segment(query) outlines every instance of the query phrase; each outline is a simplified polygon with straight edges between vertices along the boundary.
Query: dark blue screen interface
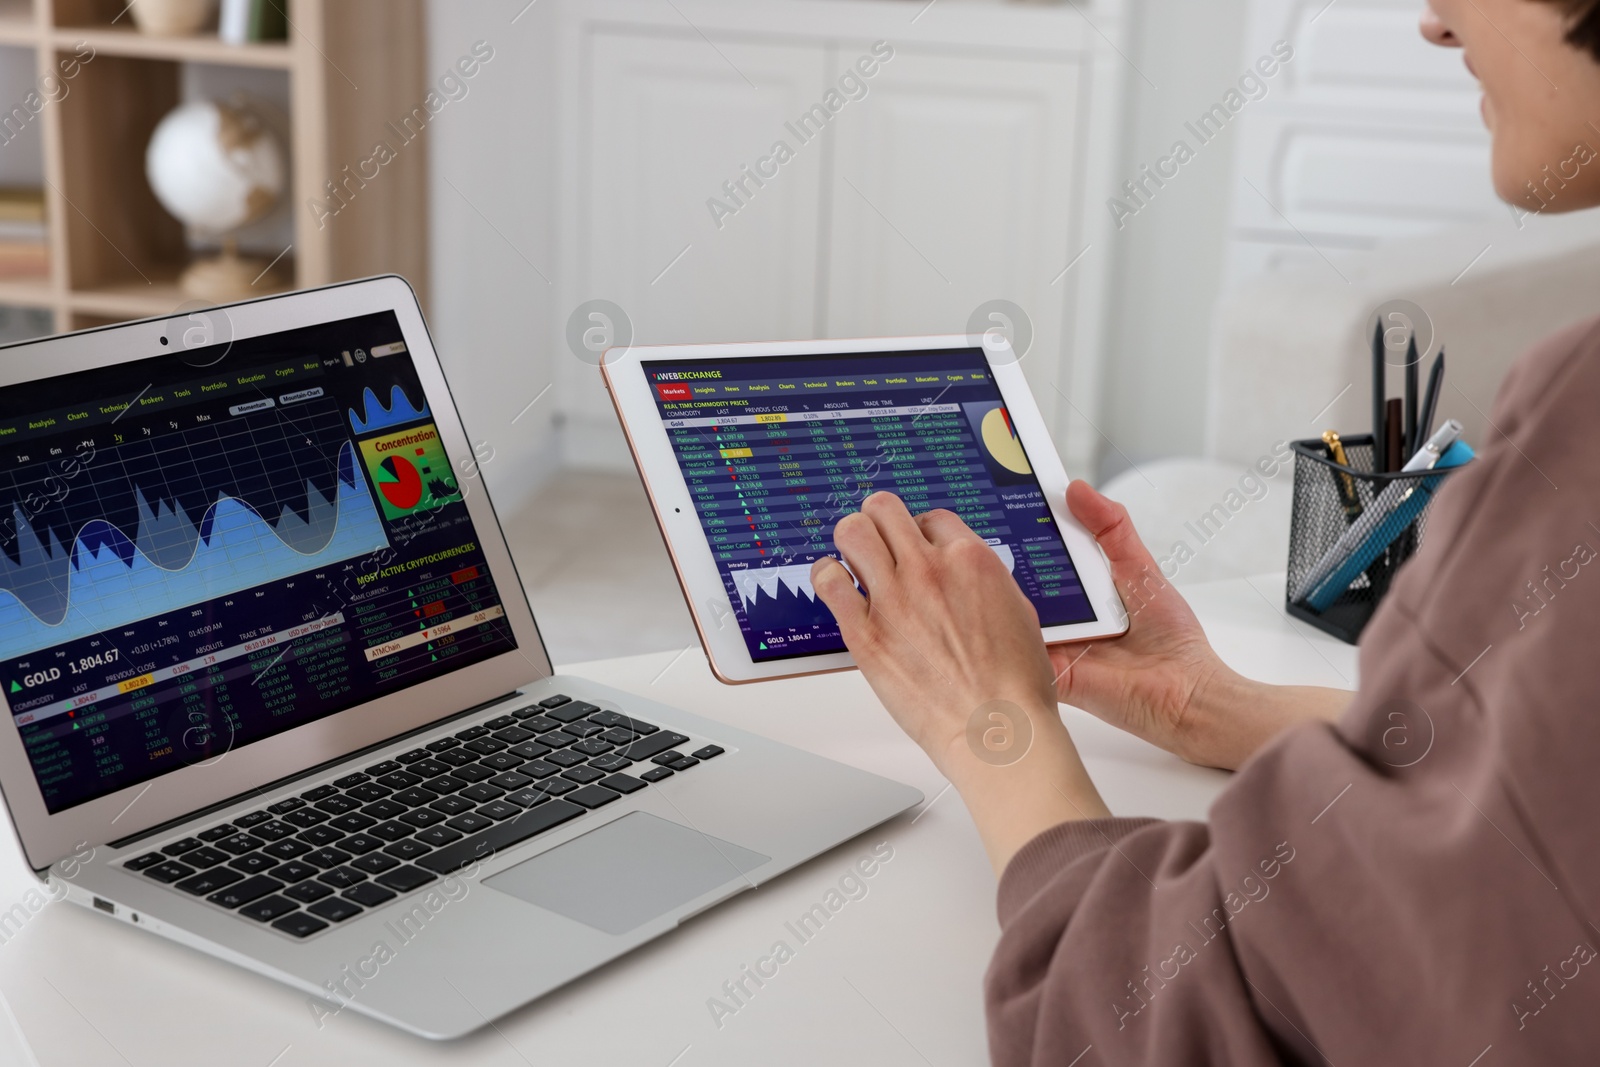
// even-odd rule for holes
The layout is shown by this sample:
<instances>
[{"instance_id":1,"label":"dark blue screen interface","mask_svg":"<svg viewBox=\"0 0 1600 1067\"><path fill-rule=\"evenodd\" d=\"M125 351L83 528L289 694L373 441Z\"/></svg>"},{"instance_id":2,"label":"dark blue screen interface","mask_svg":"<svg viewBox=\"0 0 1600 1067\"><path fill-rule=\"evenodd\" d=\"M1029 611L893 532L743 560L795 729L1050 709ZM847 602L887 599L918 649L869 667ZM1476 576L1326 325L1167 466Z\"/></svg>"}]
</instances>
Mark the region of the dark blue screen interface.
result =
<instances>
[{"instance_id":1,"label":"dark blue screen interface","mask_svg":"<svg viewBox=\"0 0 1600 1067\"><path fill-rule=\"evenodd\" d=\"M995 550L1033 604L1044 627L1092 621L1096 618L981 349L688 361L644 361L643 367L722 578L729 605L755 662L842 651L837 623L812 590L808 572L814 560L832 554L833 526L875 490L894 492L914 514L941 507L955 512Z\"/></svg>"}]
</instances>

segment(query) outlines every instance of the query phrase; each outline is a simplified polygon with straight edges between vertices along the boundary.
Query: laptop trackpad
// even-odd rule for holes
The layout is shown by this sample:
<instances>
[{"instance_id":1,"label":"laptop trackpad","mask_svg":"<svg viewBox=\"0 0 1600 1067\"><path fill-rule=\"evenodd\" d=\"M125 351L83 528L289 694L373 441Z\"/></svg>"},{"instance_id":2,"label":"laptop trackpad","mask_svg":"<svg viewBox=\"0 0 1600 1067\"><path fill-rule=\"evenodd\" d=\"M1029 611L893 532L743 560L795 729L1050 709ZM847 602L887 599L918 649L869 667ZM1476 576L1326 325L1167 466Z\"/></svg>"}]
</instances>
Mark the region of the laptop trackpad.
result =
<instances>
[{"instance_id":1,"label":"laptop trackpad","mask_svg":"<svg viewBox=\"0 0 1600 1067\"><path fill-rule=\"evenodd\" d=\"M485 885L610 934L621 935L757 868L771 858L644 812L635 812L486 879Z\"/></svg>"}]
</instances>

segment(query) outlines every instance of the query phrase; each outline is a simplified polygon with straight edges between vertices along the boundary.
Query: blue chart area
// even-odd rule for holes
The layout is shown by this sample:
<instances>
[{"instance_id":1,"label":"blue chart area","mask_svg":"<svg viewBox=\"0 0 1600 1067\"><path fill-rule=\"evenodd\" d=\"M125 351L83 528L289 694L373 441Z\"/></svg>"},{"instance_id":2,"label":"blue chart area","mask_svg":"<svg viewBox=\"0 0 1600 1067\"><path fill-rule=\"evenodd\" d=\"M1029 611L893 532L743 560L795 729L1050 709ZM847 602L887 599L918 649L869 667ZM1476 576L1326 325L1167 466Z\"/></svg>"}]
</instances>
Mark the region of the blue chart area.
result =
<instances>
[{"instance_id":1,"label":"blue chart area","mask_svg":"<svg viewBox=\"0 0 1600 1067\"><path fill-rule=\"evenodd\" d=\"M190 511L179 494L171 497L113 478L124 465L111 449L98 454L81 477L80 498L123 490L131 494L137 518L130 538L123 527L99 517L80 524L65 547L53 526L37 516L31 523L20 506L13 506L14 554L0 552L0 660L21 657L37 649L91 635L387 547L388 539L371 495L357 468L354 445L345 439L324 461L332 484L326 492L311 477L289 483L297 494L292 505L258 489L254 501L214 490L204 507ZM255 431L242 431L256 446L226 456L234 469L268 460L294 468L272 445L298 443L299 427L288 433L275 426L263 446ZM245 472L245 481L265 483L265 472ZM281 476L275 479L280 496L287 487Z\"/></svg>"},{"instance_id":2,"label":"blue chart area","mask_svg":"<svg viewBox=\"0 0 1600 1067\"><path fill-rule=\"evenodd\" d=\"M817 596L810 582L810 564L804 564L729 571L729 575L748 623L748 630L760 634L836 627L835 619Z\"/></svg>"},{"instance_id":3,"label":"blue chart area","mask_svg":"<svg viewBox=\"0 0 1600 1067\"><path fill-rule=\"evenodd\" d=\"M349 422L354 433L362 435L428 417L429 407L425 400L420 408L413 406L400 385L394 385L391 391L389 405L385 407L371 388L363 390L363 412L358 414L354 409L348 411Z\"/></svg>"}]
</instances>

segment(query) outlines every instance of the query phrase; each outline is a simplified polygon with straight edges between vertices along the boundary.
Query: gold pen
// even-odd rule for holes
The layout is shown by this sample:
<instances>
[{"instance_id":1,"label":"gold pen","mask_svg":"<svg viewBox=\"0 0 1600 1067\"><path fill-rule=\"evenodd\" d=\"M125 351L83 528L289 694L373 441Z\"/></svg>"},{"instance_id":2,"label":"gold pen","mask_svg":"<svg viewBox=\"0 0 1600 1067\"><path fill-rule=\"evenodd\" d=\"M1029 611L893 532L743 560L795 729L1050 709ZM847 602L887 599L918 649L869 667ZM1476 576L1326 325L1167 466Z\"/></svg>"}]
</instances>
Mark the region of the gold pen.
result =
<instances>
[{"instance_id":1,"label":"gold pen","mask_svg":"<svg viewBox=\"0 0 1600 1067\"><path fill-rule=\"evenodd\" d=\"M1361 514L1363 509L1353 478L1347 472L1350 468L1350 464L1338 432L1330 429L1323 432L1322 439L1335 463L1345 469L1334 474L1348 522L1352 521Z\"/></svg>"}]
</instances>

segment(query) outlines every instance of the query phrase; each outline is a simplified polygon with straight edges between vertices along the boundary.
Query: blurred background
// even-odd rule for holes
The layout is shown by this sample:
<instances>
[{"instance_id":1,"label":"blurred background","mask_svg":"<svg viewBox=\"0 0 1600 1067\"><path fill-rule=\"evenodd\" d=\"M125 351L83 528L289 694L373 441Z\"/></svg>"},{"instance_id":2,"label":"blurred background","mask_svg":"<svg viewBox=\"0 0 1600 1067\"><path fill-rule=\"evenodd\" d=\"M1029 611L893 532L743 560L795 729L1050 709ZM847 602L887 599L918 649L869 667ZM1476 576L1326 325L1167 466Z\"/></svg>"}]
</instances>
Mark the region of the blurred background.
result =
<instances>
[{"instance_id":1,"label":"blurred background","mask_svg":"<svg viewBox=\"0 0 1600 1067\"><path fill-rule=\"evenodd\" d=\"M1126 501L1156 554L1189 544L1179 583L1283 569L1290 476L1239 481L1283 440L1367 429L1366 346L1379 305L1403 297L1428 348L1449 347L1450 377L1440 415L1462 418L1475 445L1492 437L1493 392L1510 359L1539 336L1590 312L1600 224L1502 205L1491 191L1476 87L1458 57L1421 42L1414 0L465 0L0 0L0 331L7 340L180 311L237 296L393 271L414 284L557 662L697 644L595 364L603 345L1008 330L1068 468ZM1563 161L1554 160L1539 200L1558 210Z\"/></svg>"}]
</instances>

